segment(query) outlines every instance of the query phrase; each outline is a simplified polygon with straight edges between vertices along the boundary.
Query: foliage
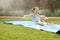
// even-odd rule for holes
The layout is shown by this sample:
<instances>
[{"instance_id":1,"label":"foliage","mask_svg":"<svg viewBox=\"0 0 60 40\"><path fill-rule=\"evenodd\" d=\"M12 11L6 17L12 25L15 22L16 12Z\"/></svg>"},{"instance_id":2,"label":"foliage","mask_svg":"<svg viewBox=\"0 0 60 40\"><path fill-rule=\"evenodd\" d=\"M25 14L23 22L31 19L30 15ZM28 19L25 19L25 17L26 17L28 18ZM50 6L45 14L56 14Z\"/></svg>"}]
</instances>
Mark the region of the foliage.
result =
<instances>
[{"instance_id":1,"label":"foliage","mask_svg":"<svg viewBox=\"0 0 60 40\"><path fill-rule=\"evenodd\" d=\"M57 8L57 4L56 0L51 0L50 5L51 5L51 9L50 9L52 13L56 13L55 12Z\"/></svg>"},{"instance_id":2,"label":"foliage","mask_svg":"<svg viewBox=\"0 0 60 40\"><path fill-rule=\"evenodd\" d=\"M53 13L49 10L46 10L42 11L43 14L49 17L60 17L60 10L55 11L55 13Z\"/></svg>"}]
</instances>

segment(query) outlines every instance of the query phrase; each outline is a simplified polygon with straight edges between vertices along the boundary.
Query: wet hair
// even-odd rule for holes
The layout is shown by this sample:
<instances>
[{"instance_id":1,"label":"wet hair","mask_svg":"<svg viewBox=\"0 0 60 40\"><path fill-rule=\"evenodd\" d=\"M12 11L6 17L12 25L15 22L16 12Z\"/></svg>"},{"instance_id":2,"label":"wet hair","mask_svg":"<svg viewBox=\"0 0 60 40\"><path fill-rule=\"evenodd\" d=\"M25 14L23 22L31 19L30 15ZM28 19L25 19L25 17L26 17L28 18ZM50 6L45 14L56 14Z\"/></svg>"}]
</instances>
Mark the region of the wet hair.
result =
<instances>
[{"instance_id":1,"label":"wet hair","mask_svg":"<svg viewBox=\"0 0 60 40\"><path fill-rule=\"evenodd\" d=\"M35 9L37 8L33 8L33 12Z\"/></svg>"},{"instance_id":2,"label":"wet hair","mask_svg":"<svg viewBox=\"0 0 60 40\"><path fill-rule=\"evenodd\" d=\"M36 8L33 8L32 11L33 12Z\"/></svg>"},{"instance_id":3,"label":"wet hair","mask_svg":"<svg viewBox=\"0 0 60 40\"><path fill-rule=\"evenodd\" d=\"M34 7L32 10L32 12L36 10L34 9L40 9L38 7Z\"/></svg>"}]
</instances>

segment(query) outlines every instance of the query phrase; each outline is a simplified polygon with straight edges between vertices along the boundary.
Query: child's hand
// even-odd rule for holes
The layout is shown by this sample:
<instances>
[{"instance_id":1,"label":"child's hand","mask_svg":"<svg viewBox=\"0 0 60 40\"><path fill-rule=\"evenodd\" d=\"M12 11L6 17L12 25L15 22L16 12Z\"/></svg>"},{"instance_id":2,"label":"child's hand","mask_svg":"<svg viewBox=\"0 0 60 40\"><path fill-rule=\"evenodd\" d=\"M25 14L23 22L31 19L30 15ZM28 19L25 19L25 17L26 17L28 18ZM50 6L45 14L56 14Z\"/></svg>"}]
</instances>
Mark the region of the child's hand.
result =
<instances>
[{"instance_id":1,"label":"child's hand","mask_svg":"<svg viewBox=\"0 0 60 40\"><path fill-rule=\"evenodd\" d=\"M43 21L45 18L45 16L44 15L40 15L40 17Z\"/></svg>"}]
</instances>

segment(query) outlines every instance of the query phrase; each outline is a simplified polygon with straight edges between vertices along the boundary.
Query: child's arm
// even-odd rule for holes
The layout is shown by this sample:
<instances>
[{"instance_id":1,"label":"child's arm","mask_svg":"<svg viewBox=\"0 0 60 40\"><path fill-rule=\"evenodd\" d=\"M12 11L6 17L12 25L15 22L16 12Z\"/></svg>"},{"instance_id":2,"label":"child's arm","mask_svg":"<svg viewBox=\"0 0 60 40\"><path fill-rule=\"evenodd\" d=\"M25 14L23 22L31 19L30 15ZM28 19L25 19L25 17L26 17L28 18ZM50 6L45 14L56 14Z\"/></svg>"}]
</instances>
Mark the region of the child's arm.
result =
<instances>
[{"instance_id":1,"label":"child's arm","mask_svg":"<svg viewBox=\"0 0 60 40\"><path fill-rule=\"evenodd\" d=\"M44 15L40 15L40 18L44 21L46 22L48 19L49 18Z\"/></svg>"},{"instance_id":2,"label":"child's arm","mask_svg":"<svg viewBox=\"0 0 60 40\"><path fill-rule=\"evenodd\" d=\"M23 18L30 17L32 17L32 14L28 14L30 15L24 15Z\"/></svg>"}]
</instances>

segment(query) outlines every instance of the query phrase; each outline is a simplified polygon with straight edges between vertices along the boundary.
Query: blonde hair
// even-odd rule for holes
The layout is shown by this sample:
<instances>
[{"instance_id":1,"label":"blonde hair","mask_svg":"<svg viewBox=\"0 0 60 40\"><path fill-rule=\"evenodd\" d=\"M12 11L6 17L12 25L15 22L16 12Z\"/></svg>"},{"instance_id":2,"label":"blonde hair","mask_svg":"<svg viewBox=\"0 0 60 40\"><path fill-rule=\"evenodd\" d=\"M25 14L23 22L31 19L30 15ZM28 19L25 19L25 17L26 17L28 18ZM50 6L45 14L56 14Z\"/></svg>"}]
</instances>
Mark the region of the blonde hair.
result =
<instances>
[{"instance_id":1,"label":"blonde hair","mask_svg":"<svg viewBox=\"0 0 60 40\"><path fill-rule=\"evenodd\" d=\"M33 9L32 7L32 13L35 9L39 10L39 8L38 7L34 7Z\"/></svg>"}]
</instances>

